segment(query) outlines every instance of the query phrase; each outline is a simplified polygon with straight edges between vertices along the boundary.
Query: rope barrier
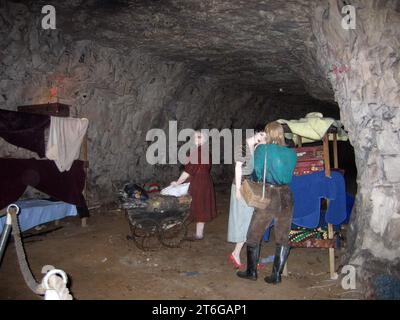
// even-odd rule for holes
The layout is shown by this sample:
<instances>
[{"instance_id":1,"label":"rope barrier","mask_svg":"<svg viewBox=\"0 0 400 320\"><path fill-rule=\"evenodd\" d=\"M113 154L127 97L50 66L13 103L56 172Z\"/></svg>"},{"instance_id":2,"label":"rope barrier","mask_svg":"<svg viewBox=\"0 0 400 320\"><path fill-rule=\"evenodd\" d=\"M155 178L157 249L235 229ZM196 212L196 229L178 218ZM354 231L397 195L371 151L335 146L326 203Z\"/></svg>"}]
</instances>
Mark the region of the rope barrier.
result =
<instances>
[{"instance_id":1,"label":"rope barrier","mask_svg":"<svg viewBox=\"0 0 400 320\"><path fill-rule=\"evenodd\" d=\"M8 238L10 225L12 226L12 234L14 238L18 261L22 275L28 287L36 294L45 296L45 300L72 300L73 298L67 287L68 277L64 271L56 269L52 266L47 265L42 268L42 273L45 273L41 283L38 283L33 275L26 258L25 252L22 241L20 229L17 217L19 210L19 206L12 204L7 207L7 224L8 228L3 234L1 238L1 253L0 258L2 256L7 238Z\"/></svg>"},{"instance_id":2,"label":"rope barrier","mask_svg":"<svg viewBox=\"0 0 400 320\"><path fill-rule=\"evenodd\" d=\"M56 269L52 266L44 266L42 269L42 273L46 273L42 281L42 286L46 289L45 296L45 300L74 300L68 289L67 286L68 279L66 274L63 270Z\"/></svg>"}]
</instances>

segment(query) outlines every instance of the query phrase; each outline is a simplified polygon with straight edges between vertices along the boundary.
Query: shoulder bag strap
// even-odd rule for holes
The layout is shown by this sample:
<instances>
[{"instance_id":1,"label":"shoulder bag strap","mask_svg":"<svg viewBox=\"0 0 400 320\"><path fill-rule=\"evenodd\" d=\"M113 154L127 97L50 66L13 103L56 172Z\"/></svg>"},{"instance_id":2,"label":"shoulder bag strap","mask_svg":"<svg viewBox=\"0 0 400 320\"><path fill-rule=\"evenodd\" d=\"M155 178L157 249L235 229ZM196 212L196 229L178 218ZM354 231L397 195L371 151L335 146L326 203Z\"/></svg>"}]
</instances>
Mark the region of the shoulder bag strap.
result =
<instances>
[{"instance_id":1,"label":"shoulder bag strap","mask_svg":"<svg viewBox=\"0 0 400 320\"><path fill-rule=\"evenodd\" d=\"M263 187L262 198L263 200L265 196L266 182L266 175L267 159L267 149L266 147L265 155L264 164L263 181Z\"/></svg>"}]
</instances>

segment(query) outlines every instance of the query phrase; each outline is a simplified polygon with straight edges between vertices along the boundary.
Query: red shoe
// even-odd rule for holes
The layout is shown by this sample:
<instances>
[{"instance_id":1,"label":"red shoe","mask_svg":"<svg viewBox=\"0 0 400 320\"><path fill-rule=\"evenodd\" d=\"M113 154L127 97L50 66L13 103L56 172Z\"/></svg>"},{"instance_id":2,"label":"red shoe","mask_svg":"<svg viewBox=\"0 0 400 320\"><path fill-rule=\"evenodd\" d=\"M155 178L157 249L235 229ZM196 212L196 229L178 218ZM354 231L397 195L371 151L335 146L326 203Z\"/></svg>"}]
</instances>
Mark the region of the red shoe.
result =
<instances>
[{"instance_id":1,"label":"red shoe","mask_svg":"<svg viewBox=\"0 0 400 320\"><path fill-rule=\"evenodd\" d=\"M231 254L228 259L228 263L232 263L235 269L239 269L241 270L245 269L245 268L244 264L242 264L238 263L234 256L232 255L234 254Z\"/></svg>"},{"instance_id":2,"label":"red shoe","mask_svg":"<svg viewBox=\"0 0 400 320\"><path fill-rule=\"evenodd\" d=\"M258 263L257 266L257 270L263 270L266 266L266 265L262 263Z\"/></svg>"}]
</instances>

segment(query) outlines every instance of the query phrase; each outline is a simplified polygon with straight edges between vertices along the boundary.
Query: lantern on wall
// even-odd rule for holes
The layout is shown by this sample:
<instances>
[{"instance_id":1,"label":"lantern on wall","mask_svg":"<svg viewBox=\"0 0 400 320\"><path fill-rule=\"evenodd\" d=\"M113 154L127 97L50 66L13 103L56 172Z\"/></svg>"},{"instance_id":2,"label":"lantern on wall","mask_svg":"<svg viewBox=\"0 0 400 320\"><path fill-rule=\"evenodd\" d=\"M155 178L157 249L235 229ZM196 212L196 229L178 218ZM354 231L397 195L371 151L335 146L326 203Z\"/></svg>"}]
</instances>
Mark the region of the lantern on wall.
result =
<instances>
[{"instance_id":1,"label":"lantern on wall","mask_svg":"<svg viewBox=\"0 0 400 320\"><path fill-rule=\"evenodd\" d=\"M58 102L58 91L57 87L51 87L49 90L48 103L53 103Z\"/></svg>"}]
</instances>

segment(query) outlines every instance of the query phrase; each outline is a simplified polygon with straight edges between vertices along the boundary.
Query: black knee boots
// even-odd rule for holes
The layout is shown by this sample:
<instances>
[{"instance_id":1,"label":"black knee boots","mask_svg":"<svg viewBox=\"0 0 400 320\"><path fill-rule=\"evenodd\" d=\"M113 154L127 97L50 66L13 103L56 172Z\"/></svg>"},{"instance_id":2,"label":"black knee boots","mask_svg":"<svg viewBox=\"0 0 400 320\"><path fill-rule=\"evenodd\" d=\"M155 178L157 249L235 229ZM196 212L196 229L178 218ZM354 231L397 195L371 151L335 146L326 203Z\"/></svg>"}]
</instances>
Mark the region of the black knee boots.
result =
<instances>
[{"instance_id":1,"label":"black knee boots","mask_svg":"<svg viewBox=\"0 0 400 320\"><path fill-rule=\"evenodd\" d=\"M272 284L276 284L281 282L281 275L283 270L289 254L290 248L289 246L277 245L273 264L273 268L271 276L266 277L264 280L268 283Z\"/></svg>"},{"instance_id":2,"label":"black knee boots","mask_svg":"<svg viewBox=\"0 0 400 320\"><path fill-rule=\"evenodd\" d=\"M257 266L260 253L260 245L255 246L251 246L247 245L247 270L243 271L238 271L237 274L239 277L251 280L257 280Z\"/></svg>"}]
</instances>

